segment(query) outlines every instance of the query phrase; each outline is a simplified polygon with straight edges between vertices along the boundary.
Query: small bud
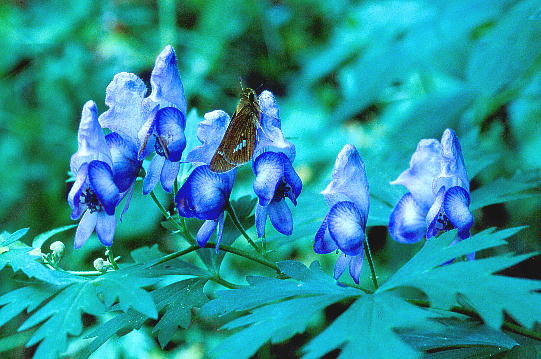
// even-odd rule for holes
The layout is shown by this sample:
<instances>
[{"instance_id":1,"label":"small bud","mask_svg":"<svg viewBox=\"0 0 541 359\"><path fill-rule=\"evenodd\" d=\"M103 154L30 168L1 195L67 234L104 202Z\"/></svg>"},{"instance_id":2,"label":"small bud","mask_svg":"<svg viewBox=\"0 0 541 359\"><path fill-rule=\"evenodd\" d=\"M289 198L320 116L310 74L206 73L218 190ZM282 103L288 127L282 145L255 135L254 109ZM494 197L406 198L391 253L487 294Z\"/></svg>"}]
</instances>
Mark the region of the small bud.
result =
<instances>
[{"instance_id":1,"label":"small bud","mask_svg":"<svg viewBox=\"0 0 541 359\"><path fill-rule=\"evenodd\" d=\"M54 241L50 246L50 250L57 256L61 256L63 253L65 249L65 245L62 242L58 241Z\"/></svg>"},{"instance_id":2,"label":"small bud","mask_svg":"<svg viewBox=\"0 0 541 359\"><path fill-rule=\"evenodd\" d=\"M102 272L106 270L104 267L105 267L105 261L101 258L96 258L93 263L94 268L98 271Z\"/></svg>"}]
</instances>

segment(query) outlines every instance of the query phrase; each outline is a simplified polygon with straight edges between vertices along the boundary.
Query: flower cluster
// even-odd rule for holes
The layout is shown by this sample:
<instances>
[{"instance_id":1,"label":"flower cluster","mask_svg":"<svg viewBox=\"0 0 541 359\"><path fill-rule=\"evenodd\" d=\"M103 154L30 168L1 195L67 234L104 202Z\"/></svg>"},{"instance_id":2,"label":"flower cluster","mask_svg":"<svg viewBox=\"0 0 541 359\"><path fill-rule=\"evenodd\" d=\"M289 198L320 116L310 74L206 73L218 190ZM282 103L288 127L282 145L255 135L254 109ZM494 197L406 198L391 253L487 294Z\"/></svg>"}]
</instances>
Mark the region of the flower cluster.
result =
<instances>
[{"instance_id":1,"label":"flower cluster","mask_svg":"<svg viewBox=\"0 0 541 359\"><path fill-rule=\"evenodd\" d=\"M389 231L393 239L399 242L408 243L414 243L426 236L427 240L442 231L446 231L454 228L458 229L458 239L464 239L470 236L470 229L473 223L473 217L469 209L470 200L469 183L465 167L460 144L454 130L448 129L443 132L441 142L434 139L424 139L420 141L410 161L410 167L401 174L392 184L401 184L409 190L400 200L392 212L389 222Z\"/></svg>"},{"instance_id":2,"label":"flower cluster","mask_svg":"<svg viewBox=\"0 0 541 359\"><path fill-rule=\"evenodd\" d=\"M71 218L81 218L75 237L75 248L81 247L95 230L100 241L106 246L112 245L116 223L115 210L123 198L127 197L123 212L127 210L135 181L141 170L144 159L154 154L143 180L143 194L151 193L158 182L167 193L173 190L182 163L190 163L193 169L174 197L179 216L204 220L196 236L198 245L205 246L216 231L216 251L220 246L226 211L231 210L229 201L237 173L236 167L224 173L213 172L209 165L232 119L225 111L217 110L205 114L197 129L198 146L193 147L181 162L186 145L185 130L187 108L174 50L168 45L157 58L151 77L151 92L147 97L147 87L136 75L124 72L117 74L107 88L105 102L109 108L98 117L97 105L91 101L84 104L78 134L78 150L71 158L70 165L75 181L68 195L68 202L72 209ZM401 243L411 243L436 236L440 232L458 228L457 241L469 237L474 218L469 209L470 200L469 183L459 141L453 130L446 129L441 140L425 139L420 141L407 169L391 184L401 184L408 189L392 211L389 221L389 231L392 238ZM348 144L338 153L329 185L322 191L329 208L315 236L314 251L321 254L340 251L333 275L337 279L348 269L353 281L358 283L364 258L366 238L365 234L370 203L368 182L363 161L355 146ZM286 139L282 131L278 105L272 93L264 90L258 97L261 112L252 162L254 175L253 190L259 200L255 210L255 225L258 238L264 237L267 217L278 232L290 236L293 231L293 219L286 197L295 205L302 190L302 181L292 165L296 154L294 145ZM104 136L104 128L110 132Z\"/></svg>"},{"instance_id":3,"label":"flower cluster","mask_svg":"<svg viewBox=\"0 0 541 359\"><path fill-rule=\"evenodd\" d=\"M287 196L295 205L303 184L291 165L295 155L295 147L285 139L280 127L279 111L273 95L268 91L263 91L258 99L262 110L258 140L254 153L253 167L256 177L254 183L254 191L260 199L256 209L256 227L259 238L264 236L266 217L270 217L272 225L281 233L288 235L292 233L293 226L292 215L284 200ZM186 218L194 217L205 221L195 237L199 245L204 246L212 234L217 231L216 249L221 243L224 215L236 176L236 169L223 173L216 173L210 170L209 164L225 133L230 121L229 115L220 109L204 114L204 120L199 123L197 130L197 137L201 144L188 153L186 160L197 166L189 176L176 195L175 200L179 214Z\"/></svg>"},{"instance_id":4,"label":"flower cluster","mask_svg":"<svg viewBox=\"0 0 541 359\"><path fill-rule=\"evenodd\" d=\"M174 51L171 46L167 46L157 58L150 80L152 91L147 97L147 88L142 80L134 74L124 72L117 74L107 88L105 102L109 109L98 117L96 105L92 102L85 104L79 130L79 150L72 156L71 170L76 179L68 197L74 220L83 215L76 234L75 248L82 246L95 229L100 241L108 247L112 244L116 224L115 211L121 199L127 198L123 213L128 209L134 183L141 170L144 159L154 153L143 180L143 194L151 193L159 181L164 191L171 192L179 172L183 152L186 146L185 130L187 105ZM292 233L293 226L292 215L284 199L289 198L295 205L302 188L301 180L292 167L295 151L293 144L286 140L281 130L278 107L272 93L264 90L258 98L262 110L257 144L254 150L253 168L255 175L254 190L259 199L256 211L257 232L259 237L264 236L266 218L270 216L271 222L278 231L288 235ZM180 216L205 220L195 238L201 246L205 246L212 234L217 231L217 250L221 240L226 209L236 176L236 169L223 173L216 173L210 170L209 164L229 125L230 117L223 111L218 110L206 113L197 130L197 137L202 144L189 150L184 162L191 162L194 168L175 196L175 203ZM105 136L102 129L107 129L111 132Z\"/></svg>"},{"instance_id":5,"label":"flower cluster","mask_svg":"<svg viewBox=\"0 0 541 359\"><path fill-rule=\"evenodd\" d=\"M446 129L440 141L433 139L424 139L420 141L410 161L410 167L399 176L392 184L402 184L409 190L398 202L391 214L389 222L389 231L392 238L401 243L414 243L425 237L429 239L441 232L453 229L458 229L457 240L462 240L470 236L470 229L473 223L473 216L469 209L470 200L469 183L465 167L460 144L454 130ZM369 189L364 165L356 148L347 144L337 156L332 176L333 180L322 193L325 197L330 208L315 236L314 252L322 254L338 250L342 252L335 265L334 275L337 280L347 267L353 280L358 283L364 256L363 247L369 208ZM474 259L473 252L467 258Z\"/></svg>"},{"instance_id":6,"label":"flower cluster","mask_svg":"<svg viewBox=\"0 0 541 359\"><path fill-rule=\"evenodd\" d=\"M123 213L128 209L133 186L142 166L143 159L152 153L156 153L145 176L143 192L148 194L160 178L163 189L170 192L179 170L179 162L185 146L184 130L185 126L186 101L177 66L175 53L171 46L167 46L157 58L151 77L152 92L146 97L147 89L143 81L134 74L125 72L117 74L107 88L105 102L109 109L98 117L97 107L91 100L84 105L78 133L78 151L72 156L70 165L75 181L68 196L68 202L72 209L71 219L77 219L82 215L76 234L75 247L79 248L84 244L95 229L99 239L106 247L112 244L116 225L115 210L122 198L127 197ZM105 136L102 128L106 128L111 132Z\"/></svg>"}]
</instances>

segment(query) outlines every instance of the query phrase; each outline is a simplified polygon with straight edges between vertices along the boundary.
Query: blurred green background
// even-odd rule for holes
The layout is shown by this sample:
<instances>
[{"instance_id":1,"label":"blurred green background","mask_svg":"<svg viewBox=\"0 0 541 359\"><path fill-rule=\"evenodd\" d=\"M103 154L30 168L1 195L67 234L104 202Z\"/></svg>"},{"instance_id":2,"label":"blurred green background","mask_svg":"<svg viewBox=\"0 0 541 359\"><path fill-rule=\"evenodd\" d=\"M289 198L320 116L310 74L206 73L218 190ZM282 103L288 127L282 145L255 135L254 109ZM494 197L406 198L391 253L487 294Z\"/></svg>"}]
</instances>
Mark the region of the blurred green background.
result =
<instances>
[{"instance_id":1,"label":"blurred green background","mask_svg":"<svg viewBox=\"0 0 541 359\"><path fill-rule=\"evenodd\" d=\"M277 235L273 228L267 227L269 247L277 252L275 259L294 258L308 263L318 258L330 272L335 256L316 257L311 248L314 233L327 210L319 193L328 182L336 154L346 142L355 144L364 158L373 196L370 237L382 277L401 264L420 247L403 245L388 240L384 223L388 213L404 189L387 186L405 168L420 138L439 138L446 127L454 128L459 135L469 169L482 162L491 163L471 182L474 189L500 177L537 178L541 167L541 5L538 0L327 1L323 0L276 1L237 0L89 1L2 1L0 2L0 152L3 156L0 174L0 228L10 232L30 226L30 237L71 222L66 197L71 184L66 183L69 160L77 145L76 134L82 105L91 98L103 113L106 87L117 71L135 72L148 84L155 58L167 43L174 46L190 110L188 148L198 143L192 133L204 113L218 108L232 113L239 97L239 77L250 87L270 90L278 97L284 132L297 146L295 166L306 184L295 212L295 231L291 238ZM140 183L130 209L115 236L116 251L124 256L137 247L158 243L163 252L177 249L179 240L160 227L160 214L149 199L140 195ZM524 252L541 249L539 241L541 206L538 198L489 206L477 211L474 232L490 226L531 225L511 242L513 251ZM132 357L177 355L198 358L215 339L215 324L203 323L179 335L176 344L160 355L154 340L140 331L108 346L111 354ZM68 245L65 267L82 270L92 268L92 260L104 253L96 238L76 253L71 247L73 232L55 237ZM260 269L233 258L226 261L225 274L238 281ZM251 193L251 169L248 165L242 168L233 194L235 198ZM539 278L539 261L532 259L514 271L519 275ZM267 347L268 355L288 355L301 345ZM0 285L12 287L4 270ZM171 198L159 190L162 202Z\"/></svg>"}]
</instances>

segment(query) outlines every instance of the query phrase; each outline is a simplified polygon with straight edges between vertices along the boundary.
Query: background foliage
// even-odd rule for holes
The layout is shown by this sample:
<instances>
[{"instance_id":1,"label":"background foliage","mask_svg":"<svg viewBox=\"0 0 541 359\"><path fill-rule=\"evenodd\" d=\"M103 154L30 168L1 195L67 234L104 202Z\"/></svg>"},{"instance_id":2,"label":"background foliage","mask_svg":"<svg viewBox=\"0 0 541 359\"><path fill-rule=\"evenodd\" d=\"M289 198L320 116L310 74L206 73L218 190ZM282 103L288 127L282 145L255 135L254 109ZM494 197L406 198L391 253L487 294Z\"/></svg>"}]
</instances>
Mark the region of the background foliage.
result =
<instances>
[{"instance_id":1,"label":"background foliage","mask_svg":"<svg viewBox=\"0 0 541 359\"><path fill-rule=\"evenodd\" d=\"M28 245L40 233L69 224L69 209L65 200L70 184L66 182L70 154L76 151L76 133L82 104L92 98L103 112L105 89L115 73L122 71L138 73L147 83L155 57L166 44L174 45L189 105L188 130L193 132L203 113L219 108L231 113L238 99L240 76L251 87L271 90L278 96L284 132L296 144L298 156L295 165L305 185L294 215L295 227L292 237L281 236L269 227L268 245L276 260L297 260L308 266L318 259L323 272L330 273L335 256L316 256L312 250L313 236L326 209L319 193L329 180L334 157L345 143L355 143L366 164L372 195L369 236L380 276L383 281L417 253L422 245L402 245L387 238L387 216L403 190L387 185L405 168L419 138L439 138L446 127L454 128L460 137L472 185L472 208L476 208L474 234L490 227L530 226L508 239L508 247L486 246L481 258L510 251L519 254L540 250L540 197L523 195L539 187L541 132L541 6L537 0L369 1L258 1L254 0L52 1L9 1L0 3L0 81L0 151L3 161L0 177L0 229L12 233L23 227L31 228L22 241ZM55 275L13 257L10 266L44 282L40 286L25 287L26 275L5 268L0 274L2 293L22 291L11 299L2 296L0 351L11 356L32 356L45 332L63 329L68 334L97 332L100 339L124 328L99 327L117 314L90 316L104 312L104 304L87 293L126 282L111 275L101 279L77 280ZM160 275L192 273L180 262L172 268L158 268L152 273L135 273L125 293L136 298L104 298L107 305L115 303L122 319L141 329L106 343L98 350L110 357L182 356L202 358L227 335L216 329L235 317L216 320L203 314L187 331L170 329L188 326L191 311L166 313L177 305L169 293L185 293L179 300L200 307L217 286L200 278L161 284L151 295L141 288L156 284ZM287 300L281 307L260 307L242 322L230 322L227 328L242 327L266 318L265 309L287 316L286 308L321 307L301 327L271 329L259 353L261 357L292 357L301 353L299 348L332 323L345 310L349 295L346 288L335 293ZM161 214L149 199L137 194L115 237L115 249L122 262L138 262L181 248L179 238L160 225ZM103 255L103 249L94 238L78 251L72 249L73 230L67 230L54 237L67 245L63 267L91 271L93 259ZM541 279L539 257L524 257L521 264L508 258L474 270L504 270L514 276ZM236 283L244 283L247 275L273 275L270 271L232 256L225 256L221 274ZM22 296L33 299L12 313L35 309L54 292L56 301L87 298L60 316L52 301L31 314L5 318L5 305ZM238 198L251 193L252 174L248 165L241 169L232 197ZM65 336L53 340L66 341L69 356L85 349L91 340ZM313 341L302 351L310 358L325 354ZM251 221L248 200L238 202L247 225ZM37 330L17 332L18 327L29 328L48 317L48 321ZM394 293L381 293L382 303L393 303ZM412 321L424 322L426 313L412 313ZM289 268L292 277L304 283L296 268ZM131 251L142 246L149 248L138 256ZM336 333L348 318L333 323ZM520 339L506 338L509 349ZM188 260L193 265L202 265L195 255ZM362 286L371 286L365 271ZM248 304L231 312L256 308ZM464 332L478 324L462 324ZM351 315L359 307L351 306L345 313ZM163 203L171 198L158 191ZM235 335L225 339L235 346ZM196 137L188 135L188 148ZM4 234L3 245L12 238ZM262 283L249 282L257 289ZM30 340L30 348L20 346ZM314 264L310 270L321 273Z\"/></svg>"}]
</instances>

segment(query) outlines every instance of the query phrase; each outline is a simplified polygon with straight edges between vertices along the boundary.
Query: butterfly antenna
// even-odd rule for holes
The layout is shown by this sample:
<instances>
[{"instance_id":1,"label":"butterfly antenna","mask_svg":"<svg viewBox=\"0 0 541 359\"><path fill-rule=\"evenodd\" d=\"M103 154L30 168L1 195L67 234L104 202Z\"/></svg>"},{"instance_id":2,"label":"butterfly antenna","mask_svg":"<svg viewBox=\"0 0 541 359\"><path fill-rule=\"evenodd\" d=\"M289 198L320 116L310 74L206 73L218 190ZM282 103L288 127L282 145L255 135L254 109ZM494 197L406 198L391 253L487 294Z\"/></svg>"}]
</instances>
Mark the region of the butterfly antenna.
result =
<instances>
[{"instance_id":1,"label":"butterfly antenna","mask_svg":"<svg viewBox=\"0 0 541 359\"><path fill-rule=\"evenodd\" d=\"M242 93L244 90L243 81L241 77L239 75L239 78L238 78L241 90Z\"/></svg>"}]
</instances>

